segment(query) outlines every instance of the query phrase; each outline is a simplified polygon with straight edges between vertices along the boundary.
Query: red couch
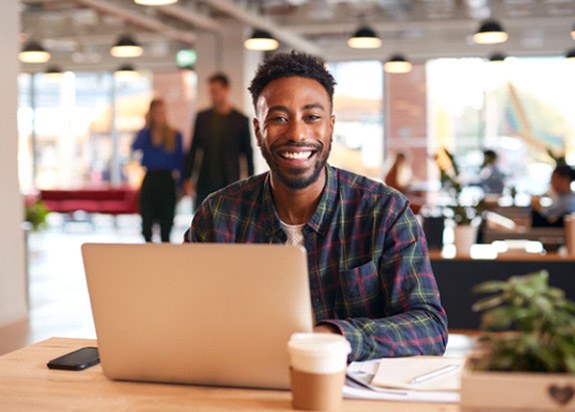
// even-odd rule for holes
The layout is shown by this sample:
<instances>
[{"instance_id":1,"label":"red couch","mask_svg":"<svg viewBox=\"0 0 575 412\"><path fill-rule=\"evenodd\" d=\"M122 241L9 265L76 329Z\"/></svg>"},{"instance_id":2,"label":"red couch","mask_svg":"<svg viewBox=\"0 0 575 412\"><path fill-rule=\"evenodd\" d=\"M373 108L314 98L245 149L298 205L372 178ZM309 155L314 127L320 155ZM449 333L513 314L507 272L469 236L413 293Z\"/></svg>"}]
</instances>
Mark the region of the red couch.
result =
<instances>
[{"instance_id":1,"label":"red couch","mask_svg":"<svg viewBox=\"0 0 575 412\"><path fill-rule=\"evenodd\" d=\"M40 197L50 211L62 213L72 213L78 211L84 211L90 213L98 213L115 215L124 214L135 214L139 212L138 199L138 190L121 186L120 188L86 188L74 190L64 190L58 189L40 190Z\"/></svg>"}]
</instances>

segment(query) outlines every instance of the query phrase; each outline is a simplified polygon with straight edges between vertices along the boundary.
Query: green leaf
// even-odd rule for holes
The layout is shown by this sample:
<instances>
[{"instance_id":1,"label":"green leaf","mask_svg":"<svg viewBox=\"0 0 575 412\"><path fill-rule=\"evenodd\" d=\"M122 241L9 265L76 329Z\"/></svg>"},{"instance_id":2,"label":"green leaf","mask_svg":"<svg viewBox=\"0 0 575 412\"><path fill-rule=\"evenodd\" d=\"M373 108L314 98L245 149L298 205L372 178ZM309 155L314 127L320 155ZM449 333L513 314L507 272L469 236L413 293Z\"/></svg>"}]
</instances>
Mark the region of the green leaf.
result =
<instances>
[{"instance_id":1,"label":"green leaf","mask_svg":"<svg viewBox=\"0 0 575 412\"><path fill-rule=\"evenodd\" d=\"M501 307L497 307L490 310L483 315L481 321L481 325L482 329L495 330L503 330L509 328L513 321L513 308Z\"/></svg>"},{"instance_id":2,"label":"green leaf","mask_svg":"<svg viewBox=\"0 0 575 412\"><path fill-rule=\"evenodd\" d=\"M474 304L472 306L472 310L475 312L479 312L487 310L495 307L503 303L504 302L504 298L502 296L498 295L499 296L493 296L484 298L478 301Z\"/></svg>"},{"instance_id":3,"label":"green leaf","mask_svg":"<svg viewBox=\"0 0 575 412\"><path fill-rule=\"evenodd\" d=\"M475 286L472 290L475 293L493 293L503 291L508 289L508 283L504 281L486 281Z\"/></svg>"}]
</instances>

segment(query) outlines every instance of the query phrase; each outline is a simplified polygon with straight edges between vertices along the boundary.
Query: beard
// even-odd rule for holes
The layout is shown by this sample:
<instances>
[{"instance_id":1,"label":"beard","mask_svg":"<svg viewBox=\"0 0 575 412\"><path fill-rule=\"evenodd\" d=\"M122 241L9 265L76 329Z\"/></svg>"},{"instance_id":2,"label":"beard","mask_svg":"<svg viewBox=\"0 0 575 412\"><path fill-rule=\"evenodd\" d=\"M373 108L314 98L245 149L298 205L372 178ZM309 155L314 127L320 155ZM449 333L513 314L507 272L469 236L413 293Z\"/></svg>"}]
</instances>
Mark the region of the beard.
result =
<instances>
[{"instance_id":1,"label":"beard","mask_svg":"<svg viewBox=\"0 0 575 412\"><path fill-rule=\"evenodd\" d=\"M331 148L331 139L327 149L321 144L315 145L292 143L288 143L282 147L306 147L311 148L316 151L317 158L311 174L305 175L308 169L302 168L291 168L288 175L282 172L276 161L272 153L278 150L272 146L270 150L262 145L260 149L262 154L268 165L272 173L283 185L292 190L299 190L307 188L318 180L327 162Z\"/></svg>"}]
</instances>

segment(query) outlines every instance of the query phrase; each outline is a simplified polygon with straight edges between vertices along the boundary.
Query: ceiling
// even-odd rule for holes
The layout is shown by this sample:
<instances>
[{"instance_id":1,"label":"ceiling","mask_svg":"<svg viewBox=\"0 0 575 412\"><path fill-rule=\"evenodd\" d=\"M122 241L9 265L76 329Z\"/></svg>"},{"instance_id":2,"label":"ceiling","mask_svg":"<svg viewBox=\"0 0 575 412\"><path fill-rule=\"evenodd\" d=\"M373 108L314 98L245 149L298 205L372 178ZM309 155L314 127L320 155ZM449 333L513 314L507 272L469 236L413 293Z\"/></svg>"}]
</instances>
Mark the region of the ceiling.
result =
<instances>
[{"instance_id":1,"label":"ceiling","mask_svg":"<svg viewBox=\"0 0 575 412\"><path fill-rule=\"evenodd\" d=\"M297 49L321 55L329 61L346 60L385 59L399 51L415 62L440 57L487 56L496 51L518 56L562 55L575 44L569 33L575 23L575 0L260 0L180 0L172 6L147 7L134 4L132 0L21 0L21 18L22 42L29 38L40 39L53 56L50 62L68 70L112 69L123 63L109 55L109 48L121 34L131 33L144 48L144 56L131 60L136 66L153 70L174 67L174 53L184 47L193 47L199 34L218 34L230 19L237 20L249 27L255 27L270 31L281 43L281 49ZM493 17L500 21L509 34L509 41L500 45L475 45L470 39L481 21ZM382 47L375 50L350 49L345 41L361 24L369 24L383 39ZM23 71L42 71L37 65L23 64Z\"/></svg>"}]
</instances>

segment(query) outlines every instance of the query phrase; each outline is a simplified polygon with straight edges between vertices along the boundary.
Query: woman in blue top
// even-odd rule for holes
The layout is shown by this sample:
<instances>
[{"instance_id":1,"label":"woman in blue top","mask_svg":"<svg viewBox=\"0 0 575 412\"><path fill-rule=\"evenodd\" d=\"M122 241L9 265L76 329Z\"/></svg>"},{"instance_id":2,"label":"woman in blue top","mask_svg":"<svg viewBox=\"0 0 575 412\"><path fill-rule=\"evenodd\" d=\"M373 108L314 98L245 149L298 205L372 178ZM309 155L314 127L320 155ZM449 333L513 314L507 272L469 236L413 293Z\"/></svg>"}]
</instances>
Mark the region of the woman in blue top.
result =
<instances>
[{"instance_id":1,"label":"woman in blue top","mask_svg":"<svg viewBox=\"0 0 575 412\"><path fill-rule=\"evenodd\" d=\"M152 228L155 223L160 224L161 242L169 242L174 219L178 188L180 184L184 158L182 134L168 125L165 105L163 99L153 99L150 104L149 111L146 116L146 126L138 132L132 145L132 150L142 152L141 164L147 169L140 191L140 212L142 219L142 233L147 243L152 241Z\"/></svg>"}]
</instances>

